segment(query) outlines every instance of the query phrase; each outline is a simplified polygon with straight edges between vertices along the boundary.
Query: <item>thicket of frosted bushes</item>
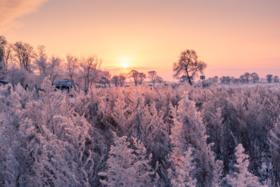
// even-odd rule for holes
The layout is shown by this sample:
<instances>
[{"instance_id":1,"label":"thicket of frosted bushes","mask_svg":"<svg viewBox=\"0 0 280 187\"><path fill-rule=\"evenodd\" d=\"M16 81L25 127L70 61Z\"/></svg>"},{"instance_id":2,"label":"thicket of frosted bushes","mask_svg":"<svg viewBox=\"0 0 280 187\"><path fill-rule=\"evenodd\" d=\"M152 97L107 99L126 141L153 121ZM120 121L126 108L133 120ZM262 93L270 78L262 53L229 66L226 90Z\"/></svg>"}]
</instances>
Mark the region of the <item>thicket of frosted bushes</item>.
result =
<instances>
[{"instance_id":1,"label":"thicket of frosted bushes","mask_svg":"<svg viewBox=\"0 0 280 187\"><path fill-rule=\"evenodd\" d=\"M44 92L33 91L27 92L19 85L14 88L10 85L0 87L0 186L78 186L144 186L189 186L207 187L228 186L237 187L277 186L280 181L280 127L279 123L280 105L280 89L272 90L265 86L247 87L211 87L206 89L190 87L186 85L179 87L165 86L154 88L140 86L127 88L95 89L90 90L88 94L71 90L70 94L59 91L55 91L47 77L41 86Z\"/></svg>"}]
</instances>

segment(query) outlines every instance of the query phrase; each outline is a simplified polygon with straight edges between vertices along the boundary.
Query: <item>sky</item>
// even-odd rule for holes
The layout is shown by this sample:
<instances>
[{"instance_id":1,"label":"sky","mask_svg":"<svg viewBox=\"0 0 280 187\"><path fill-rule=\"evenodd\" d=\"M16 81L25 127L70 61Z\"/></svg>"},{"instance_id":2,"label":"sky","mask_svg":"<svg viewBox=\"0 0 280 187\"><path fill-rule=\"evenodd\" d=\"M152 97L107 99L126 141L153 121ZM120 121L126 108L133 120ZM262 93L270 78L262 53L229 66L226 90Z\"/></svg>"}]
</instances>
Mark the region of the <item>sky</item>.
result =
<instances>
[{"instance_id":1,"label":"sky","mask_svg":"<svg viewBox=\"0 0 280 187\"><path fill-rule=\"evenodd\" d=\"M208 64L204 72L206 78L216 76L231 76L238 77L245 72L257 72L262 78L267 74L280 75L280 0L274 0L142 0L0 0L0 35L4 35L9 42L23 41L29 43L33 46L45 45L48 55L56 55L64 58L68 54L83 56L95 54L103 61L102 68L108 70L113 74L128 72L133 68L143 73L154 69L166 80L172 81L172 64L177 61L182 50L191 49L196 51L199 59ZM123 68L123 64L127 64L128 68Z\"/></svg>"}]
</instances>

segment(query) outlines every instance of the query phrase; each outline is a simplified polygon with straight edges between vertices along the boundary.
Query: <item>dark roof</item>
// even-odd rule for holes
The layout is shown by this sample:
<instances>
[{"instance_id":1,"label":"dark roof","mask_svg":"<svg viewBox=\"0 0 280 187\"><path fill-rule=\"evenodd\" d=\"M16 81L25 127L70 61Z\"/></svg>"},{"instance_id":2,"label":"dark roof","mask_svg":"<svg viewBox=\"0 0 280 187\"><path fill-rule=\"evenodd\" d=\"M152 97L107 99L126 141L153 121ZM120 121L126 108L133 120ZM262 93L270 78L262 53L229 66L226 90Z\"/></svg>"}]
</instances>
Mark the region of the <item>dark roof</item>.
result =
<instances>
[{"instance_id":1,"label":"dark roof","mask_svg":"<svg viewBox=\"0 0 280 187\"><path fill-rule=\"evenodd\" d=\"M9 83L9 82L2 80L0 80L0 84L1 83L5 85Z\"/></svg>"},{"instance_id":2,"label":"dark roof","mask_svg":"<svg viewBox=\"0 0 280 187\"><path fill-rule=\"evenodd\" d=\"M73 87L74 85L73 81L72 81L68 79L63 79L65 80L58 80L53 82L53 86L54 85L57 87Z\"/></svg>"}]
</instances>

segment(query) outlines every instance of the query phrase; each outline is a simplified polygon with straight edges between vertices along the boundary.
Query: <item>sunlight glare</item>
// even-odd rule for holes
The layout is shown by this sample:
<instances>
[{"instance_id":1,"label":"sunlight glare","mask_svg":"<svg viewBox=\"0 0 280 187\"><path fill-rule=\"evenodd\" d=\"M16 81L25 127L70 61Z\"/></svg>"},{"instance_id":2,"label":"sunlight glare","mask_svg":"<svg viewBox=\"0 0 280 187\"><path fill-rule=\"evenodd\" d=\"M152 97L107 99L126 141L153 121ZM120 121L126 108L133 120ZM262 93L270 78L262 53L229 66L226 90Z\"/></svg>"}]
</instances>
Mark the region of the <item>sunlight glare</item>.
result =
<instances>
[{"instance_id":1,"label":"sunlight glare","mask_svg":"<svg viewBox=\"0 0 280 187\"><path fill-rule=\"evenodd\" d=\"M122 68L127 68L129 66L126 64L121 65L124 67Z\"/></svg>"},{"instance_id":2,"label":"sunlight glare","mask_svg":"<svg viewBox=\"0 0 280 187\"><path fill-rule=\"evenodd\" d=\"M125 70L127 68L130 61L131 60L127 57L123 58L125 57L119 59L120 63L121 61L121 65Z\"/></svg>"}]
</instances>

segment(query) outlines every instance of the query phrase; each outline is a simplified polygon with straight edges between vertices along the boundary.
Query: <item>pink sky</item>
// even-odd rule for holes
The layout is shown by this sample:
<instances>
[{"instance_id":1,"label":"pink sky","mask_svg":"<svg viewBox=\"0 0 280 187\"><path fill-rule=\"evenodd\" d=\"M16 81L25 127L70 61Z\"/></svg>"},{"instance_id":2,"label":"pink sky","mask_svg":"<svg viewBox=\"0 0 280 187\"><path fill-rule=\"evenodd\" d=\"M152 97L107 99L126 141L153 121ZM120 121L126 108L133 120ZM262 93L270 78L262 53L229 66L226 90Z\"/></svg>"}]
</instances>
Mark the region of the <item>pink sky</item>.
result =
<instances>
[{"instance_id":1,"label":"pink sky","mask_svg":"<svg viewBox=\"0 0 280 187\"><path fill-rule=\"evenodd\" d=\"M57 55L64 58L67 53L80 56L82 55L95 54L103 60L102 67L116 73L129 71L130 68L145 72L155 69L165 80L172 80L172 65L178 58L180 52L186 49L193 49L197 52L199 59L207 63L206 77L228 75L238 77L246 71L251 72L255 71L262 77L269 73L280 76L280 0L199 0L193 1L181 0L58 0L0 0L0 35L4 35L9 42L21 41L29 43L35 47L41 44L45 45L49 55ZM122 63L127 63L129 68L124 71L122 67Z\"/></svg>"}]
</instances>

